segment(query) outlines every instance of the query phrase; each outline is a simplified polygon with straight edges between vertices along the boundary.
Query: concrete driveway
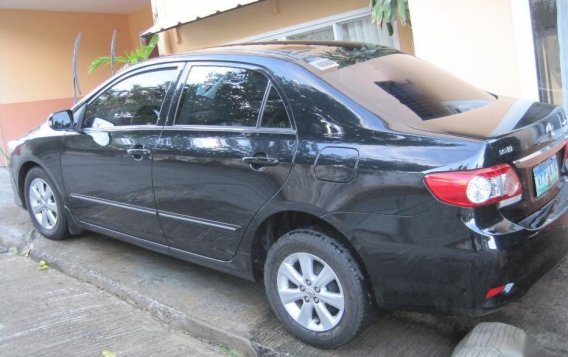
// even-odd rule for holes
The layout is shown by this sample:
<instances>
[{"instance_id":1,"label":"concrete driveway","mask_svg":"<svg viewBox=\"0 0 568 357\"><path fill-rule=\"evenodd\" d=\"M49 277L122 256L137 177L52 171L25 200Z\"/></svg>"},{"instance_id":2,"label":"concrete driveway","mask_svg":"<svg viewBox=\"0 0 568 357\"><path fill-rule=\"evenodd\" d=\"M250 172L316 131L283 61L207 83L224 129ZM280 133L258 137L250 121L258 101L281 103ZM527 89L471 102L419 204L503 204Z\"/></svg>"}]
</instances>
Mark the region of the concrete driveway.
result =
<instances>
[{"instance_id":1,"label":"concrete driveway","mask_svg":"<svg viewBox=\"0 0 568 357\"><path fill-rule=\"evenodd\" d=\"M568 305L565 301L568 294L568 262L566 258L552 271L536 284L524 298L507 306L493 314L480 319L397 312L378 312L376 321L356 340L337 350L319 350L306 345L288 334L282 327L270 310L261 285L242 280L195 265L145 250L102 236L90 233L61 242L48 241L35 232L26 212L13 204L6 169L0 169L0 213L2 220L0 243L8 247L17 247L21 252L31 247L31 258L46 260L52 266L75 278L92 284L151 314L154 318L203 339L231 347L247 355L336 356L408 356L412 355L431 356L450 355L457 342L479 321L496 321L511 324L523 329L537 339L550 356L568 355Z\"/></svg>"},{"instance_id":2,"label":"concrete driveway","mask_svg":"<svg viewBox=\"0 0 568 357\"><path fill-rule=\"evenodd\" d=\"M161 323L119 299L87 284L82 283L53 269L39 270L37 263L27 258L6 253L0 245L0 300L2 304L0 311L0 355L13 357L24 356L60 357L65 356L101 356L103 351L109 351L119 356L162 356L175 357L198 356L210 357L219 356L231 357L228 349L206 343L179 331L172 331Z\"/></svg>"}]
</instances>

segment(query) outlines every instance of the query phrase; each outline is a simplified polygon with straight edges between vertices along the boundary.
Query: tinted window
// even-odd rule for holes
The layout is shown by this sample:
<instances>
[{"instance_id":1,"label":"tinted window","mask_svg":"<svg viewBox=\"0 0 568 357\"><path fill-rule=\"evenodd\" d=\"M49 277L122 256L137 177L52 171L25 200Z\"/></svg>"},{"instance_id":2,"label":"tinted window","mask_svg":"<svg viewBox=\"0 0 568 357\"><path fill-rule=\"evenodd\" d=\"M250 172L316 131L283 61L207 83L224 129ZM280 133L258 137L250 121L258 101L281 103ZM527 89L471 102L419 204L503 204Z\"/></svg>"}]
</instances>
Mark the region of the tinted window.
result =
<instances>
[{"instance_id":1,"label":"tinted window","mask_svg":"<svg viewBox=\"0 0 568 357\"><path fill-rule=\"evenodd\" d=\"M121 81L105 91L87 106L83 127L104 127L138 125L156 125L159 117L164 98L170 85L176 78L177 69L166 69L138 74Z\"/></svg>"},{"instance_id":2,"label":"tinted window","mask_svg":"<svg viewBox=\"0 0 568 357\"><path fill-rule=\"evenodd\" d=\"M191 70L184 88L176 120L176 125L210 125L233 126L256 126L261 105L268 82L267 78L262 74L253 70L225 67L195 66Z\"/></svg>"},{"instance_id":3,"label":"tinted window","mask_svg":"<svg viewBox=\"0 0 568 357\"><path fill-rule=\"evenodd\" d=\"M384 119L397 122L435 119L477 109L495 101L495 97L465 82L426 62L385 47L370 45L365 45L358 47L341 47L331 48L306 58L306 67L343 92Z\"/></svg>"},{"instance_id":4,"label":"tinted window","mask_svg":"<svg viewBox=\"0 0 568 357\"><path fill-rule=\"evenodd\" d=\"M271 128L290 128L290 125L286 111L282 100L275 88L271 86L266 103L264 108L261 126Z\"/></svg>"}]
</instances>

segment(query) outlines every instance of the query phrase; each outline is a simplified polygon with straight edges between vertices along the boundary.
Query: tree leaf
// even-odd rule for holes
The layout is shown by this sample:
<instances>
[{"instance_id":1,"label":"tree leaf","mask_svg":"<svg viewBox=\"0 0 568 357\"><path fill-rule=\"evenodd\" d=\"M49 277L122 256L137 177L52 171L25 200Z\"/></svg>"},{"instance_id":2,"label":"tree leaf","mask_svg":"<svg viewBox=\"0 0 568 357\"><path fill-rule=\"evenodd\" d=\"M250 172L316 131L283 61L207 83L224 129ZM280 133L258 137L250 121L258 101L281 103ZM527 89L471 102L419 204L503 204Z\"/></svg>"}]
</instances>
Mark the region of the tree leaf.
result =
<instances>
[{"instance_id":1,"label":"tree leaf","mask_svg":"<svg viewBox=\"0 0 568 357\"><path fill-rule=\"evenodd\" d=\"M154 34L150 41L149 40L148 47L155 48L157 44L159 41L159 36L158 34Z\"/></svg>"},{"instance_id":2,"label":"tree leaf","mask_svg":"<svg viewBox=\"0 0 568 357\"><path fill-rule=\"evenodd\" d=\"M371 16L372 22L377 23L381 27L386 23L388 31L391 36L394 34L394 25L397 21L404 26L411 24L408 5L408 0L370 0L369 5L371 12Z\"/></svg>"},{"instance_id":3,"label":"tree leaf","mask_svg":"<svg viewBox=\"0 0 568 357\"><path fill-rule=\"evenodd\" d=\"M147 45L141 45L133 50L124 52L123 56L115 57L115 62L127 64L135 64L148 59L152 52L156 46L159 40L159 35L155 33ZM102 56L92 61L89 67L88 72L90 74L102 65L107 65L111 63L111 59L110 56Z\"/></svg>"},{"instance_id":4,"label":"tree leaf","mask_svg":"<svg viewBox=\"0 0 568 357\"><path fill-rule=\"evenodd\" d=\"M1 146L0 147L0 153L8 162L10 159L10 157L6 154Z\"/></svg>"},{"instance_id":5,"label":"tree leaf","mask_svg":"<svg viewBox=\"0 0 568 357\"><path fill-rule=\"evenodd\" d=\"M102 65L107 65L111 63L111 59L110 56L101 56L103 57L99 57L92 61L88 69L88 73L91 74L91 73Z\"/></svg>"},{"instance_id":6,"label":"tree leaf","mask_svg":"<svg viewBox=\"0 0 568 357\"><path fill-rule=\"evenodd\" d=\"M101 353L102 356L105 357L116 357L116 354L113 352L109 350L103 350Z\"/></svg>"},{"instance_id":7,"label":"tree leaf","mask_svg":"<svg viewBox=\"0 0 568 357\"><path fill-rule=\"evenodd\" d=\"M49 268L49 267L46 261L42 260L39 262L39 266L38 270L44 270Z\"/></svg>"},{"instance_id":8,"label":"tree leaf","mask_svg":"<svg viewBox=\"0 0 568 357\"><path fill-rule=\"evenodd\" d=\"M397 7L398 19L401 25L406 27L409 23L409 13L408 0L397 0Z\"/></svg>"},{"instance_id":9,"label":"tree leaf","mask_svg":"<svg viewBox=\"0 0 568 357\"><path fill-rule=\"evenodd\" d=\"M391 36L395 33L394 32L393 24L389 22L390 23L385 24L387 25L387 29L390 36Z\"/></svg>"}]
</instances>

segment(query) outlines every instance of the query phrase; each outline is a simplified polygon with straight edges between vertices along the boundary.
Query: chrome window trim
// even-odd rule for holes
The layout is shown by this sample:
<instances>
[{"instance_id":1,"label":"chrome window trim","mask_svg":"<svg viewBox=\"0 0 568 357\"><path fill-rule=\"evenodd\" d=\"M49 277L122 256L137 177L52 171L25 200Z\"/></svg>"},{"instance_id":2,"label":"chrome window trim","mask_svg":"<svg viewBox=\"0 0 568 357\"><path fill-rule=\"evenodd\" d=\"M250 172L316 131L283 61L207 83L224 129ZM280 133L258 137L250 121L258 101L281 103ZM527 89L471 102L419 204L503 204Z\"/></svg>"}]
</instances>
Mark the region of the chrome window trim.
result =
<instances>
[{"instance_id":1,"label":"chrome window trim","mask_svg":"<svg viewBox=\"0 0 568 357\"><path fill-rule=\"evenodd\" d=\"M144 130L149 130L147 131L154 130L161 131L163 127L164 126L152 125L120 125L122 126L118 126L99 128L83 128L84 132L88 133L89 132L107 132L111 131L112 132L121 131Z\"/></svg>"},{"instance_id":2,"label":"chrome window trim","mask_svg":"<svg viewBox=\"0 0 568 357\"><path fill-rule=\"evenodd\" d=\"M269 128L261 127L257 128L253 127L231 126L200 125L176 125L172 126L167 126L163 127L163 131L196 131L205 132L209 131L218 132L225 132L248 133L276 134L296 134L296 130L289 128Z\"/></svg>"}]
</instances>

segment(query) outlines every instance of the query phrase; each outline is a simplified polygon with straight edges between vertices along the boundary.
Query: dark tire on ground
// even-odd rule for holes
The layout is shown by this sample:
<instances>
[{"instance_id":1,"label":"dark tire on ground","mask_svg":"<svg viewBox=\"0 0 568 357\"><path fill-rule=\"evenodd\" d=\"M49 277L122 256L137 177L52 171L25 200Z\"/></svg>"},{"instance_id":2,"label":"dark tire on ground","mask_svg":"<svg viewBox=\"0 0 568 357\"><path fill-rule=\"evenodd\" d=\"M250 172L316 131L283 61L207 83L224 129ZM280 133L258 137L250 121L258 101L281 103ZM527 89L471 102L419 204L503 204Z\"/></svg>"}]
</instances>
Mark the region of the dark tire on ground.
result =
<instances>
[{"instance_id":1,"label":"dark tire on ground","mask_svg":"<svg viewBox=\"0 0 568 357\"><path fill-rule=\"evenodd\" d=\"M361 333L367 325L373 308L372 300L368 285L359 265L347 248L337 240L319 232L307 229L303 229L290 232L284 235L270 248L265 262L264 280L267 296L272 309L288 331L307 343L320 348L335 348L347 343ZM336 281L324 286L326 292L333 292L334 288L338 294L342 291L344 298L344 307L341 317L334 307L322 302L324 295L318 295L325 291L322 285L316 290L318 281L321 282L325 266L322 262L326 264L335 273ZM310 287L293 284L291 280L279 273L279 269L293 267L301 278L307 277L300 265L300 259L305 259L306 255L316 262L308 264L313 270L314 281ZM306 305L307 309L312 311L308 320L301 318L306 295L290 304L285 305L282 300L280 290L284 285L294 290L294 294L310 294L307 300L313 303ZM325 311L331 311L336 313L336 324L327 324L334 327L327 330L317 331L322 322L319 315L325 315ZM295 319L285 306L295 312L297 306L299 313ZM297 263L291 265L295 260L297 256ZM322 305L327 309L322 312ZM296 281L306 281L304 278ZM318 274L318 265L321 266Z\"/></svg>"},{"instance_id":2,"label":"dark tire on ground","mask_svg":"<svg viewBox=\"0 0 568 357\"><path fill-rule=\"evenodd\" d=\"M69 229L64 209L63 200L55 185L44 170L39 167L34 167L27 173L24 184L24 191L26 206L32 221L37 230L45 237L52 240L62 240L69 237ZM31 197L30 187L32 183L37 184L45 184L45 193L51 191L52 195L46 195L42 197L35 196ZM51 218L47 219L47 224L42 224L43 212L41 208L51 211ZM34 213L34 207L39 207L41 211ZM36 214L40 214L40 218L36 217ZM55 222L52 221L55 216ZM53 212L57 213L54 216Z\"/></svg>"}]
</instances>

